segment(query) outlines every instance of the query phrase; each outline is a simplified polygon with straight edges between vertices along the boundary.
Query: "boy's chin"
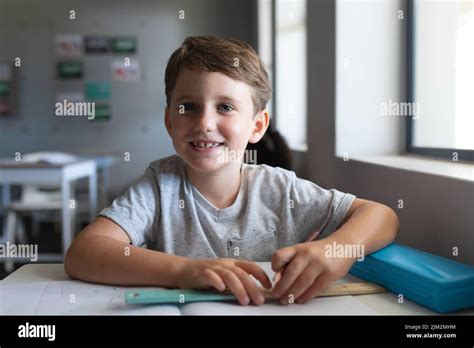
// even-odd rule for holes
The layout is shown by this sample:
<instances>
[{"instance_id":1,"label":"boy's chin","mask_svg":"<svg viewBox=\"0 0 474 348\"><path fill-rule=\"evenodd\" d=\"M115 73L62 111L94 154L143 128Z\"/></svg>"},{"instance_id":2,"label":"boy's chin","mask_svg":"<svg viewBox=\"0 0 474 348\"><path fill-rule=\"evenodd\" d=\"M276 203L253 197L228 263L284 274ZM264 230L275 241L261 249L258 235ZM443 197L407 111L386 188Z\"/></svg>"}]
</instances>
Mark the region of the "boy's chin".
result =
<instances>
[{"instance_id":1,"label":"boy's chin","mask_svg":"<svg viewBox=\"0 0 474 348\"><path fill-rule=\"evenodd\" d=\"M210 157L202 157L186 155L187 156L181 156L184 160L188 166L197 171L204 172L213 172L218 170L223 167L227 164L221 160L216 156Z\"/></svg>"}]
</instances>

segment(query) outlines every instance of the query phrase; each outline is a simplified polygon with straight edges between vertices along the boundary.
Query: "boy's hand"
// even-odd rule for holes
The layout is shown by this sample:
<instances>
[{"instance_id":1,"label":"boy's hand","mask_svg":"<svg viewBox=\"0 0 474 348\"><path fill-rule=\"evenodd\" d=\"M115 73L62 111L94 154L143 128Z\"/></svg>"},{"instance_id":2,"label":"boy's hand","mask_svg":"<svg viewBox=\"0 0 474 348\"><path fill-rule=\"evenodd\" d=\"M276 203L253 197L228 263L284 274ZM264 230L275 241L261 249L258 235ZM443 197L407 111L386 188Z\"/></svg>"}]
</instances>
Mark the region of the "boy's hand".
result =
<instances>
[{"instance_id":1,"label":"boy's hand","mask_svg":"<svg viewBox=\"0 0 474 348\"><path fill-rule=\"evenodd\" d=\"M272 291L274 297L280 299L281 304L286 305L293 300L298 303L304 303L315 297L332 282L342 277L348 272L356 258L331 258L325 257L325 252L324 247L329 242L322 240L309 243L298 244L293 246L280 249L275 252L272 257L272 269L276 272L281 272L280 277Z\"/></svg>"},{"instance_id":2,"label":"boy's hand","mask_svg":"<svg viewBox=\"0 0 474 348\"><path fill-rule=\"evenodd\" d=\"M225 259L191 259L184 264L181 271L178 275L178 284L179 288L214 288L220 291L224 291L227 287L233 293L242 305L247 305L252 300L255 304L260 305L264 303L265 299L254 280L250 276L254 276L266 288L271 288L271 283L264 270L259 267L256 263L248 261L223 258Z\"/></svg>"}]
</instances>

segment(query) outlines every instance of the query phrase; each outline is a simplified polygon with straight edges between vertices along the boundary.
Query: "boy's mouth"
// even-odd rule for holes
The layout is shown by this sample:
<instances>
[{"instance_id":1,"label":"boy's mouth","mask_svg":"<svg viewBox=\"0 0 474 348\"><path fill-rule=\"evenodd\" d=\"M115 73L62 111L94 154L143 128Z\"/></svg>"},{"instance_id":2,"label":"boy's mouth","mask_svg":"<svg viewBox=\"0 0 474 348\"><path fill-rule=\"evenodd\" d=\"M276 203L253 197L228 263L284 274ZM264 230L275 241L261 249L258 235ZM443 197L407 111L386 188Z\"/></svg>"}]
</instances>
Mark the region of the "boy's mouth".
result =
<instances>
[{"instance_id":1,"label":"boy's mouth","mask_svg":"<svg viewBox=\"0 0 474 348\"><path fill-rule=\"evenodd\" d=\"M221 146L225 143L215 142L205 142L193 141L188 143L195 148L201 148L203 149L216 148Z\"/></svg>"}]
</instances>

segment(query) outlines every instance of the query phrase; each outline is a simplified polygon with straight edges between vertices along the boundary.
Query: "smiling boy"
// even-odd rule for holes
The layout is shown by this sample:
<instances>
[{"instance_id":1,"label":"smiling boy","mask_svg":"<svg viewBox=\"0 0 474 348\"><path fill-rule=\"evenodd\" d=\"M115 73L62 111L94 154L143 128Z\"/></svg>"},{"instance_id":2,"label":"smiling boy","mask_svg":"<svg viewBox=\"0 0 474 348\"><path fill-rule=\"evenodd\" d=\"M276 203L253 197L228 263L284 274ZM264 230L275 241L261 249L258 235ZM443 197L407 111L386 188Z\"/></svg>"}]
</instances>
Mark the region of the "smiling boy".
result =
<instances>
[{"instance_id":1,"label":"smiling boy","mask_svg":"<svg viewBox=\"0 0 474 348\"><path fill-rule=\"evenodd\" d=\"M331 282L345 275L357 259L357 255L329 256L326 249L332 245L363 246L366 255L394 241L399 225L398 218L391 209L381 204L361 199L334 189L326 190L311 182L297 178L293 172L264 165L250 165L237 161L223 160L225 153L241 154L249 142L256 143L262 138L269 124L269 115L266 106L271 94L267 73L259 57L249 45L241 41L205 36L190 37L170 56L165 75L167 106L165 112L165 124L177 154L151 163L144 174L120 197L79 234L67 252L64 268L71 277L95 282L124 285L148 285L185 288L212 288L232 291L242 305L264 303L264 299L252 276L267 288L273 287L266 274L254 261L271 261L273 270L282 274L271 292L283 304L288 304L290 298L299 303L304 303L316 296ZM316 241L304 243L308 236L320 228L322 232Z\"/></svg>"}]
</instances>

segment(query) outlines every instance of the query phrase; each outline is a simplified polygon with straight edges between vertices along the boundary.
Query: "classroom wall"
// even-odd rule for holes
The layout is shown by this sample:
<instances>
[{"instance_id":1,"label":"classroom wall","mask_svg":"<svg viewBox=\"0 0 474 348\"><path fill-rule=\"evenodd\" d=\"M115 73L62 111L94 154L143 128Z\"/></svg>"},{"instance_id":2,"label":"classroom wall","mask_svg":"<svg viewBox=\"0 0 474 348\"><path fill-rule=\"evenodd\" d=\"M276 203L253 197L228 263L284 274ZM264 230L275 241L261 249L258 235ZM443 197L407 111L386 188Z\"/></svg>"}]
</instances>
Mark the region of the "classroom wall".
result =
<instances>
[{"instance_id":1,"label":"classroom wall","mask_svg":"<svg viewBox=\"0 0 474 348\"><path fill-rule=\"evenodd\" d=\"M165 65L170 55L188 35L212 34L239 38L245 40L257 48L256 13L256 0L227 1L217 0L99 0L0 0L0 61L13 61L13 57L22 57L22 67L16 71L19 85L17 104L19 108L13 117L0 118L0 157L12 157L16 151L23 153L41 150L106 153L115 153L122 157L124 152L130 152L130 162L120 161L114 171L111 180L112 196L118 195L143 172L149 162L175 153L163 123L163 111L165 107L164 78ZM138 51L135 56L141 64L141 80L137 82L112 82L111 90L112 120L104 124L90 124L83 118L62 118L53 116L56 92L62 85L55 77L55 66L54 37L55 33L69 33L111 35L129 35L138 37ZM102 55L91 56L87 55L83 58L86 74L84 80L110 80L110 58ZM76 20L70 20L68 16L70 8L76 10ZM178 19L178 10L185 10L185 20ZM67 82L67 87L71 88L74 83Z\"/></svg>"},{"instance_id":2,"label":"classroom wall","mask_svg":"<svg viewBox=\"0 0 474 348\"><path fill-rule=\"evenodd\" d=\"M337 89L346 89L351 86L340 86L336 84L336 65L340 58L336 49L336 34L338 26L344 26L336 12L336 3L332 0L321 0L308 2L308 99L313 107L309 109L308 130L309 150L307 154L307 176L324 187L335 187L343 191L351 192L362 198L379 201L395 209L401 219L401 231L395 241L403 244L469 264L474 264L474 216L471 211L474 204L474 186L472 182L386 167L350 160L346 162L336 156L336 119L338 115L336 105L340 105L348 100L336 100ZM364 84L375 84L379 90L388 91L395 96L402 96L399 91L404 88L402 79L379 78L387 74L391 75L405 75L405 52L402 50L394 55L383 55L383 60L374 61L367 57L374 64L367 64L359 68L365 71ZM372 55L375 51L387 49L393 53L393 46L400 47L400 41L405 39L398 31L391 34L392 40L386 40L386 30L366 30L361 36L352 38L354 46L365 47L365 42L372 42L373 46L364 51L367 56ZM403 8L405 2L401 0L383 2L371 1L378 5L357 13L357 22L363 23L371 22L381 12L385 14L397 7ZM354 133L352 139L355 148L365 150L364 146L356 143L377 139L381 140L383 136L360 129L358 134ZM374 90L370 89L352 87L352 100L367 100ZM357 112L374 113L372 108L358 105ZM397 209L397 199L404 199L404 209ZM459 257L452 256L452 247L459 247ZM368 29L370 25L360 25Z\"/></svg>"}]
</instances>

